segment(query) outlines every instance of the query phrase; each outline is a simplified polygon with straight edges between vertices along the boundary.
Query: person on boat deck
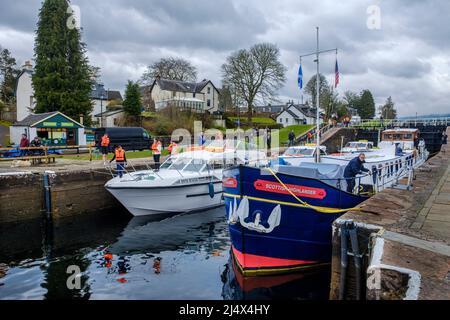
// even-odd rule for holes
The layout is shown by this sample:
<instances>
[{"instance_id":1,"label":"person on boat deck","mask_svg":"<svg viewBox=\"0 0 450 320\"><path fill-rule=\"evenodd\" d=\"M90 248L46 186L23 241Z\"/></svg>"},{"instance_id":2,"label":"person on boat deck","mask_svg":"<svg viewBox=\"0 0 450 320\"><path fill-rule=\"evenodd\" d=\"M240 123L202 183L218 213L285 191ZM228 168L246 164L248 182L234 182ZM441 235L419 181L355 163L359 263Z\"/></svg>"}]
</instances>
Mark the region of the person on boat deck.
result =
<instances>
[{"instance_id":1,"label":"person on boat deck","mask_svg":"<svg viewBox=\"0 0 450 320\"><path fill-rule=\"evenodd\" d=\"M162 151L162 142L155 138L154 142L152 146L153 157L155 164L155 170L158 171L160 167L160 159Z\"/></svg>"},{"instance_id":2,"label":"person on boat deck","mask_svg":"<svg viewBox=\"0 0 450 320\"><path fill-rule=\"evenodd\" d=\"M396 146L395 155L398 156L403 156L403 151L399 143L397 143Z\"/></svg>"},{"instance_id":3,"label":"person on boat deck","mask_svg":"<svg viewBox=\"0 0 450 320\"><path fill-rule=\"evenodd\" d=\"M370 170L364 167L365 159L365 155L366 154L362 153L357 157L353 159L352 159L346 167L344 173L344 178L346 179L347 183L347 192L352 193L355 186L355 179L356 175L360 174L363 172L370 172Z\"/></svg>"},{"instance_id":4,"label":"person on boat deck","mask_svg":"<svg viewBox=\"0 0 450 320\"><path fill-rule=\"evenodd\" d=\"M102 137L101 140L101 151L104 164L106 164L108 152L109 150L110 140L108 134L105 133Z\"/></svg>"},{"instance_id":5,"label":"person on boat deck","mask_svg":"<svg viewBox=\"0 0 450 320\"><path fill-rule=\"evenodd\" d=\"M176 142L174 141L172 141L168 148L168 151L172 154L170 155L174 155L178 154L178 146Z\"/></svg>"},{"instance_id":6,"label":"person on boat deck","mask_svg":"<svg viewBox=\"0 0 450 320\"><path fill-rule=\"evenodd\" d=\"M125 166L127 161L125 151L120 144L115 148L115 152L113 157L111 161L110 162L111 164L114 160L116 161L117 169L116 168L119 177L122 178L124 169L124 165Z\"/></svg>"}]
</instances>

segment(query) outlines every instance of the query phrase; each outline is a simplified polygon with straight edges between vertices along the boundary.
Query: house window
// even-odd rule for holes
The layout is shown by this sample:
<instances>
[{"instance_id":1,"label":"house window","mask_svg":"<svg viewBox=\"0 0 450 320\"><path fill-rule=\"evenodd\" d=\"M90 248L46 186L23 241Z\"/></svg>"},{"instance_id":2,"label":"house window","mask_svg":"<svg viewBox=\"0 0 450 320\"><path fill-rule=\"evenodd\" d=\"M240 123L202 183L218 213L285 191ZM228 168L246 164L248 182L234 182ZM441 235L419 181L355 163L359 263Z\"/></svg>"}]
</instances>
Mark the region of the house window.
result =
<instances>
[{"instance_id":1,"label":"house window","mask_svg":"<svg viewBox=\"0 0 450 320\"><path fill-rule=\"evenodd\" d=\"M209 86L207 89L207 93L210 94L211 93L211 89Z\"/></svg>"},{"instance_id":2,"label":"house window","mask_svg":"<svg viewBox=\"0 0 450 320\"><path fill-rule=\"evenodd\" d=\"M282 123L283 121L283 119L281 117L279 122Z\"/></svg>"},{"instance_id":3,"label":"house window","mask_svg":"<svg viewBox=\"0 0 450 320\"><path fill-rule=\"evenodd\" d=\"M211 105L211 101L209 98L207 101L207 106L210 107Z\"/></svg>"},{"instance_id":4,"label":"house window","mask_svg":"<svg viewBox=\"0 0 450 320\"><path fill-rule=\"evenodd\" d=\"M289 123L289 119L287 117L286 119L286 123Z\"/></svg>"},{"instance_id":5,"label":"house window","mask_svg":"<svg viewBox=\"0 0 450 320\"><path fill-rule=\"evenodd\" d=\"M118 118L114 118L113 121L114 125L117 126L118 124Z\"/></svg>"}]
</instances>

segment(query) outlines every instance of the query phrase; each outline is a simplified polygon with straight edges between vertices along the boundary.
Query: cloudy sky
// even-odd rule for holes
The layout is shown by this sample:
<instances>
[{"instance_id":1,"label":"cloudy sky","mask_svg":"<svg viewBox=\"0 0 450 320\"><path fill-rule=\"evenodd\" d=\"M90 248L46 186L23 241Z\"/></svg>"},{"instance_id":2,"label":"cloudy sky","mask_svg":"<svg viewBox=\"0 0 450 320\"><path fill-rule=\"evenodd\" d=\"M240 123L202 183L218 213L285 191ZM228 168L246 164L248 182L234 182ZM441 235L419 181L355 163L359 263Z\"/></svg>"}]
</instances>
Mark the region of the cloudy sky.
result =
<instances>
[{"instance_id":1,"label":"cloudy sky","mask_svg":"<svg viewBox=\"0 0 450 320\"><path fill-rule=\"evenodd\" d=\"M288 70L286 86L279 92L281 100L293 99L300 100L300 93L297 86L298 55L315 51L315 27L319 25L321 32L321 49L338 48L341 77L339 92L371 89L378 107L391 95L396 103L400 115L450 113L450 21L450 0L348 0L344 1L326 0L82 0L71 0L72 4L80 6L83 40L87 45L90 63L101 68L102 79L106 87L123 91L127 79L138 80L149 64L164 56L178 56L190 60L198 69L199 79L210 78L217 86L221 86L220 67L231 52L259 42L271 42L277 44L281 51L281 58ZM0 21L0 45L11 50L20 64L33 57L34 33L41 0L1 0ZM331 83L333 79L335 55L331 54L322 58L321 70ZM306 58L303 65L305 77L309 79L315 72L314 58ZM377 7L381 18L377 20Z\"/></svg>"}]
</instances>

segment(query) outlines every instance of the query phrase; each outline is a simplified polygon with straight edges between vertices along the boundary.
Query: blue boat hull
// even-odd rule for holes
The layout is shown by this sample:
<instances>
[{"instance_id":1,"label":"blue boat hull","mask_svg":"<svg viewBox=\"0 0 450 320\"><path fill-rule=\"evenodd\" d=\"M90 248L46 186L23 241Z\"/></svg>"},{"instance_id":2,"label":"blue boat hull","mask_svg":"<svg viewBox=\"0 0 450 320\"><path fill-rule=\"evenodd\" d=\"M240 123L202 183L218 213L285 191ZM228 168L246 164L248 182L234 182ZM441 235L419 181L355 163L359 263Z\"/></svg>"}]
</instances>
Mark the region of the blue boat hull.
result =
<instances>
[{"instance_id":1,"label":"blue boat hull","mask_svg":"<svg viewBox=\"0 0 450 320\"><path fill-rule=\"evenodd\" d=\"M224 171L224 195L228 219L233 220L233 212L246 212L246 217L231 222L229 226L233 254L242 272L247 275L262 275L266 274L290 272L329 263L331 258L331 247L332 223L344 212L329 212L338 209L352 208L368 198L347 193L316 179L305 178L281 173L277 173L278 178L304 202L303 204L293 197L276 178L266 170L243 166L230 168ZM321 213L307 205L315 206L328 213Z\"/></svg>"}]
</instances>

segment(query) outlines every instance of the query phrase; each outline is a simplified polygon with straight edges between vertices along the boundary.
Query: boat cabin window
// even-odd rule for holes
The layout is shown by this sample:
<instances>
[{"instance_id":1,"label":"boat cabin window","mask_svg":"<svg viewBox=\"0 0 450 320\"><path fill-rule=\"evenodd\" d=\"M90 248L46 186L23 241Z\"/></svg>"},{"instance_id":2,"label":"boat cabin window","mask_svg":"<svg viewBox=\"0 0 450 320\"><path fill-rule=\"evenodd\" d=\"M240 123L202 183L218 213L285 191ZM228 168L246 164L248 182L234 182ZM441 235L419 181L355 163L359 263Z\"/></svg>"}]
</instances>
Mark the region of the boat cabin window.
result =
<instances>
[{"instance_id":1,"label":"boat cabin window","mask_svg":"<svg viewBox=\"0 0 450 320\"><path fill-rule=\"evenodd\" d=\"M405 134L404 136L404 140L413 140L413 135L411 134Z\"/></svg>"}]
</instances>

